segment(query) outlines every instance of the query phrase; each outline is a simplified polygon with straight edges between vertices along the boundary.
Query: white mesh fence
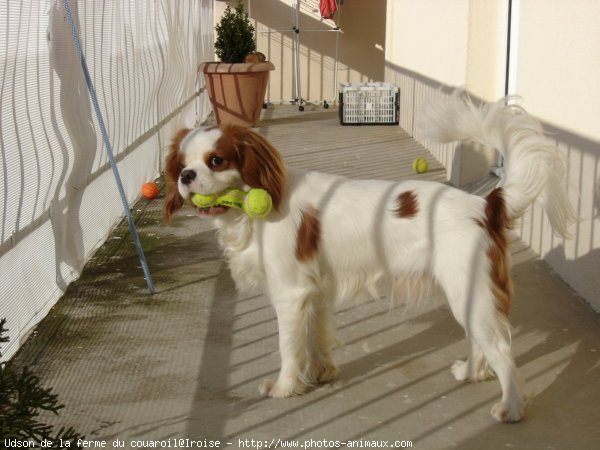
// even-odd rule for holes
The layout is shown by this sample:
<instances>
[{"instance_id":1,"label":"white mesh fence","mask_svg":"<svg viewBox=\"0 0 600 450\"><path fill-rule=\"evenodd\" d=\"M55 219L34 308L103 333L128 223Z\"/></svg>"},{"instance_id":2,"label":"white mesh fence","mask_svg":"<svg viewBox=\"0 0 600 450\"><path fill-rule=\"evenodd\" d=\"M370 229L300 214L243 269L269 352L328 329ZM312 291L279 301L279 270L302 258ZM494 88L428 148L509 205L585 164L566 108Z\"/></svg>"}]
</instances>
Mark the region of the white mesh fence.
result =
<instances>
[{"instance_id":1,"label":"white mesh fence","mask_svg":"<svg viewBox=\"0 0 600 450\"><path fill-rule=\"evenodd\" d=\"M9 358L17 349L24 335L46 314L73 279L77 278L87 258L105 239L109 231L123 215L123 209L91 105L84 76L75 52L62 0L3 0L0 4L0 180L0 317L8 319L10 343L2 347L3 359ZM196 70L200 62L213 59L213 0L207 0L78 0L69 0L79 30L83 49L128 199L132 203L139 195L141 184L158 176L165 151L175 127L192 125L206 117L211 108L205 94L196 95L199 88Z\"/></svg>"}]
</instances>

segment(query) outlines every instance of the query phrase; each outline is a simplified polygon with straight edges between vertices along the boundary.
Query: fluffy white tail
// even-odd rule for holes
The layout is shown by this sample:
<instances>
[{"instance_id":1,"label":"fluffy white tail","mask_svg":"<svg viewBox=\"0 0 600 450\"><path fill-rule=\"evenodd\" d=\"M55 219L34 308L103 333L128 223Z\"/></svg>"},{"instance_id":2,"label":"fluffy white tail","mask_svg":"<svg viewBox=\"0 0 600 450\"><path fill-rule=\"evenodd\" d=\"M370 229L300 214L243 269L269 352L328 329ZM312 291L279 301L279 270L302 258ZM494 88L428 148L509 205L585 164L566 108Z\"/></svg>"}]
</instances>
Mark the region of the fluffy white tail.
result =
<instances>
[{"instance_id":1,"label":"fluffy white tail","mask_svg":"<svg viewBox=\"0 0 600 450\"><path fill-rule=\"evenodd\" d=\"M559 236L567 237L569 223L575 219L576 215L568 198L565 186L566 158L544 136L540 122L528 114L520 106L507 104L510 99L502 99L495 103L487 103L477 106L462 91L457 90L447 100L436 102L431 101L425 105L421 120L421 127L425 136L439 142L449 142L470 139L498 150L504 158L504 175L502 183L510 217L515 219L521 216L532 202L537 201L541 204L548 216L553 229Z\"/></svg>"}]
</instances>

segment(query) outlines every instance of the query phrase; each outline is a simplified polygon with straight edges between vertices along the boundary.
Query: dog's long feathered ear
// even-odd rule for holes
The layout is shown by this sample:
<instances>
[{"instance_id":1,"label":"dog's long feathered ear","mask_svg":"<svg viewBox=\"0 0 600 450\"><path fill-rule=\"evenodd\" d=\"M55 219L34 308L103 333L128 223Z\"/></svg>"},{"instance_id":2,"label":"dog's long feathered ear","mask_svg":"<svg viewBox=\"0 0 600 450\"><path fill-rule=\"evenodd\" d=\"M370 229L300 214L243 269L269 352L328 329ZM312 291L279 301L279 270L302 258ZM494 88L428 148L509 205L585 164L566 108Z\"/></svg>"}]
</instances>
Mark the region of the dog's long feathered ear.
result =
<instances>
[{"instance_id":1,"label":"dog's long feathered ear","mask_svg":"<svg viewBox=\"0 0 600 450\"><path fill-rule=\"evenodd\" d=\"M183 168L183 164L181 160L181 155L180 146L181 142L189 132L191 130L186 128L178 131L173 138L165 164L165 170L164 170L167 187L167 192L163 212L163 216L166 223L170 222L171 218L176 211L182 208L184 201L178 190L178 182L179 176Z\"/></svg>"},{"instance_id":2,"label":"dog's long feathered ear","mask_svg":"<svg viewBox=\"0 0 600 450\"><path fill-rule=\"evenodd\" d=\"M287 173L283 160L280 154L268 140L261 135L248 128L240 127L236 132L237 147L239 154L240 166L239 170L243 181L252 188L261 188L266 190L271 196L275 209L278 210L283 196L286 181Z\"/></svg>"}]
</instances>

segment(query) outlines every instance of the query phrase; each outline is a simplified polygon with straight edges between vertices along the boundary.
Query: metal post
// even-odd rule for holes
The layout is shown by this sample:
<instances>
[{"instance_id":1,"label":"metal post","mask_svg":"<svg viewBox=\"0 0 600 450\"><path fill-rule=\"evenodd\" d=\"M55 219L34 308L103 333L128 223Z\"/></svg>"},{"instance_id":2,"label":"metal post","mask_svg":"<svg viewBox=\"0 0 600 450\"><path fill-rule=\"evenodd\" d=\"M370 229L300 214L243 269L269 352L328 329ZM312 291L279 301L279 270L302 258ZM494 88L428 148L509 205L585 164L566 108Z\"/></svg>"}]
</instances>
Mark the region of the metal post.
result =
<instances>
[{"instance_id":1,"label":"metal post","mask_svg":"<svg viewBox=\"0 0 600 450\"><path fill-rule=\"evenodd\" d=\"M78 32L74 22L69 2L69 0L64 0L64 6L66 14L70 27L78 58L80 61L88 88L89 94L93 104L96 116L106 150L113 172L132 236L142 267L144 273L148 288L151 293L155 292L151 275L140 243L121 179L114 156L113 151L103 119L91 77L84 57Z\"/></svg>"}]
</instances>

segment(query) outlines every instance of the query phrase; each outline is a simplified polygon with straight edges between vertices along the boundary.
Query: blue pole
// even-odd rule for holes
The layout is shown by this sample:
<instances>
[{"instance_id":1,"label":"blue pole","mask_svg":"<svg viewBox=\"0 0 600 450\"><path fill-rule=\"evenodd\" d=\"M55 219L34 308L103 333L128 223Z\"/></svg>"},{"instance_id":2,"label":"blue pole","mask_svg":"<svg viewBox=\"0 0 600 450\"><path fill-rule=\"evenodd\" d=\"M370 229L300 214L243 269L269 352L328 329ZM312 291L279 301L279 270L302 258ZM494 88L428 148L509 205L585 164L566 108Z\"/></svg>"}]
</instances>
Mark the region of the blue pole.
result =
<instances>
[{"instance_id":1,"label":"blue pole","mask_svg":"<svg viewBox=\"0 0 600 450\"><path fill-rule=\"evenodd\" d=\"M66 14L70 27L77 54L80 61L88 88L89 94L92 101L103 140L116 182L135 247L139 257L145 277L149 291L153 294L155 291L151 275L147 263L134 223L121 179L114 156L113 151L103 119L100 109L96 94L83 53L78 33L73 18L68 0L64 0L64 5Z\"/></svg>"}]
</instances>

